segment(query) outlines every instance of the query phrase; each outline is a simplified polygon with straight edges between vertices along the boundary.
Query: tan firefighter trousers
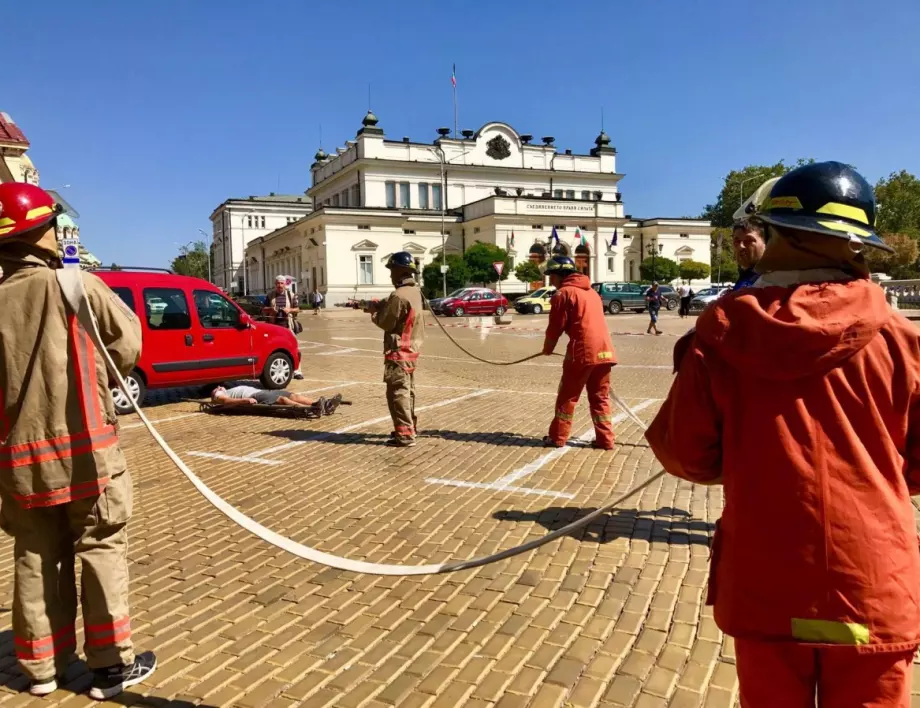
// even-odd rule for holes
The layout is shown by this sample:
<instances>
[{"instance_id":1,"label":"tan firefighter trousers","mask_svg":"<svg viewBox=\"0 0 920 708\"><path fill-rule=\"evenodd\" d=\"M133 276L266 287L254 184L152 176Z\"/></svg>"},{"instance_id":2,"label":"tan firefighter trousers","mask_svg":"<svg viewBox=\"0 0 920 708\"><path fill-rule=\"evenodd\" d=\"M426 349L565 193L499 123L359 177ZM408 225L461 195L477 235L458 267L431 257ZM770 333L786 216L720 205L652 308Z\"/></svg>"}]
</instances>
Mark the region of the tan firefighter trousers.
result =
<instances>
[{"instance_id":1,"label":"tan firefighter trousers","mask_svg":"<svg viewBox=\"0 0 920 708\"><path fill-rule=\"evenodd\" d=\"M77 598L75 580L75 558L81 561L81 598L85 640L84 649L89 667L93 669L132 663L134 659L128 604L127 523L132 513L132 483L128 471L111 478L102 494L58 505L23 509L15 499L3 494L0 527L14 538L14 564L13 630L16 655L25 674L35 681L60 675L76 655L75 623L77 612Z\"/></svg>"},{"instance_id":2,"label":"tan firefighter trousers","mask_svg":"<svg viewBox=\"0 0 920 708\"><path fill-rule=\"evenodd\" d=\"M384 381L386 385L386 399L396 435L402 439L414 439L416 433L417 419L415 415L415 401L414 372L407 371L394 362L387 361L385 364Z\"/></svg>"}]
</instances>

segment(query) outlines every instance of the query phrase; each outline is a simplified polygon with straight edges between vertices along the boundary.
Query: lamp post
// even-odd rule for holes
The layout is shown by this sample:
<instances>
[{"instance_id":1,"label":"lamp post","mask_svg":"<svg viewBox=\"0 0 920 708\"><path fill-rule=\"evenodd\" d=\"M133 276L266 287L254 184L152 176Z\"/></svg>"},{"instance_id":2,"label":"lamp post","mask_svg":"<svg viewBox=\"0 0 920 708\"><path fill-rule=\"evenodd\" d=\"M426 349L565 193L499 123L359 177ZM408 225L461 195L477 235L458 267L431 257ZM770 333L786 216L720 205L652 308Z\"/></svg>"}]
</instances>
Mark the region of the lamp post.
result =
<instances>
[{"instance_id":1,"label":"lamp post","mask_svg":"<svg viewBox=\"0 0 920 708\"><path fill-rule=\"evenodd\" d=\"M652 282L657 282L656 255L657 257L657 245L653 242L647 246L647 252L652 258Z\"/></svg>"},{"instance_id":2,"label":"lamp post","mask_svg":"<svg viewBox=\"0 0 920 708\"><path fill-rule=\"evenodd\" d=\"M211 266L212 248L209 247L207 250L208 262L208 283L212 282ZM208 235L204 230L199 228L197 230L207 241ZM212 240L212 247L213 245L213 238Z\"/></svg>"},{"instance_id":3,"label":"lamp post","mask_svg":"<svg viewBox=\"0 0 920 708\"><path fill-rule=\"evenodd\" d=\"M441 270L442 272L442 282L443 296L447 298L447 271L445 221L446 187L445 182L445 158L442 147L438 144L434 151L439 160L440 172L440 179L439 198L440 204L441 226L442 252L441 250L442 262Z\"/></svg>"}]
</instances>

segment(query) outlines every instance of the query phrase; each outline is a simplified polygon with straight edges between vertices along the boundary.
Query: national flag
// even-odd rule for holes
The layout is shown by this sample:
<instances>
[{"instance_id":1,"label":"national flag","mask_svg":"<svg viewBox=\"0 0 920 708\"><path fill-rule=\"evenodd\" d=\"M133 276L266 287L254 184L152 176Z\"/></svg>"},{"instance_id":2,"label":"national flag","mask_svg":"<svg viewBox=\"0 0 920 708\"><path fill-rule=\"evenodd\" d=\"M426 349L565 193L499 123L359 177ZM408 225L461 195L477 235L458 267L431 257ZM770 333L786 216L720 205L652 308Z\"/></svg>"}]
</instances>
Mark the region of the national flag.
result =
<instances>
[{"instance_id":1,"label":"national flag","mask_svg":"<svg viewBox=\"0 0 920 708\"><path fill-rule=\"evenodd\" d=\"M587 240L581 232L579 228L576 228L576 232L575 234L576 240L578 245L582 247L587 247L588 243Z\"/></svg>"},{"instance_id":2,"label":"national flag","mask_svg":"<svg viewBox=\"0 0 920 708\"><path fill-rule=\"evenodd\" d=\"M558 246L559 244L559 239L555 225L550 236L549 243Z\"/></svg>"},{"instance_id":3,"label":"national flag","mask_svg":"<svg viewBox=\"0 0 920 708\"><path fill-rule=\"evenodd\" d=\"M513 248L515 245L515 236L513 231L512 230L511 235L509 241L509 246Z\"/></svg>"},{"instance_id":4,"label":"national flag","mask_svg":"<svg viewBox=\"0 0 920 708\"><path fill-rule=\"evenodd\" d=\"M610 244L611 249L617 245L618 237L617 229L615 228Z\"/></svg>"},{"instance_id":5,"label":"national flag","mask_svg":"<svg viewBox=\"0 0 920 708\"><path fill-rule=\"evenodd\" d=\"M456 75L456 66L454 63L452 69L451 82L453 87L456 88L457 84Z\"/></svg>"}]
</instances>

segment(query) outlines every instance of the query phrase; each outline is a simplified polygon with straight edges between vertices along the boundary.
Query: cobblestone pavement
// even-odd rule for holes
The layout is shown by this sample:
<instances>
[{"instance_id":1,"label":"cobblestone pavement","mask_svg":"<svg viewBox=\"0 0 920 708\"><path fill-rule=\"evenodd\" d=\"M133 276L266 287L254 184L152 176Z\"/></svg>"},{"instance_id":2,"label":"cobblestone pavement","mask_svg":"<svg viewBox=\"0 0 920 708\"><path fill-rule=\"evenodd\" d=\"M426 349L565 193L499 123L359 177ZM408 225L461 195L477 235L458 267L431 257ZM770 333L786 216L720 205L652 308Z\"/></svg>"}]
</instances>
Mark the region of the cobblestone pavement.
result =
<instances>
[{"instance_id":1,"label":"cobblestone pavement","mask_svg":"<svg viewBox=\"0 0 920 708\"><path fill-rule=\"evenodd\" d=\"M137 647L157 651L161 666L148 683L135 687L111 704L163 706L276 706L538 708L556 706L731 707L738 698L732 641L721 634L703 600L712 525L722 510L722 492L665 477L583 532L484 568L445 575L401 578L355 575L304 562L264 543L236 526L209 505L164 456L132 415L122 419L122 440L135 481L135 515L131 526L132 624ZM562 454L539 447L552 413L561 360L542 359L507 369L470 362L434 328L429 328L417 379L421 440L415 449L390 449L383 445L390 430L383 393L380 335L358 312L355 317L303 317L304 380L293 384L294 390L345 394L354 404L318 421L206 416L179 391L154 392L145 409L168 441L211 488L242 511L281 534L324 551L370 561L413 564L468 558L519 545L583 515L658 470L637 426L618 418L615 453L570 446ZM661 320L667 336L639 336L648 322L642 314L608 317L621 365L614 370L614 386L649 421L671 385L671 346L691 324L669 313ZM88 706L86 668L77 663L67 686L43 701L19 692L27 685L15 666L10 629L11 543L3 536L5 606L0 616L0 702L5 706ZM515 318L511 327L449 330L466 346L493 358L511 360L539 350L545 317ZM572 430L579 437L592 428L583 398Z\"/></svg>"}]
</instances>

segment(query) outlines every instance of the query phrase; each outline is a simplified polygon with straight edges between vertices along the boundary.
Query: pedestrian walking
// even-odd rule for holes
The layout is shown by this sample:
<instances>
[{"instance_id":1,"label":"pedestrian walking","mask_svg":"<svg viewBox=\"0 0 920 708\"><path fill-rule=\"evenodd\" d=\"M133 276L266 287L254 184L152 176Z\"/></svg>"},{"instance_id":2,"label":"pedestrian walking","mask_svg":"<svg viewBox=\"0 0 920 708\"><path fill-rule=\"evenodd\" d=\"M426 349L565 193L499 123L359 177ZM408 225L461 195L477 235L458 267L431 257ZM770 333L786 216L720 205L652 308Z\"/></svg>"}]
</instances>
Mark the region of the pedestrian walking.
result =
<instances>
[{"instance_id":1,"label":"pedestrian walking","mask_svg":"<svg viewBox=\"0 0 920 708\"><path fill-rule=\"evenodd\" d=\"M657 324L662 301L662 296L657 282L653 282L651 286L646 292L645 299L650 318L650 322L647 330L647 334L651 334L653 329L656 335L662 334L658 329Z\"/></svg>"},{"instance_id":2,"label":"pedestrian walking","mask_svg":"<svg viewBox=\"0 0 920 708\"><path fill-rule=\"evenodd\" d=\"M386 299L370 305L364 310L371 313L373 322L384 331L384 378L388 408L393 422L394 430L386 444L395 447L411 447L416 445L417 419L415 412L415 396L414 374L419 356L424 332L423 310L421 293L415 278L417 267L411 254L407 252L397 252L390 256L386 266L390 270L391 280L396 290Z\"/></svg>"},{"instance_id":3,"label":"pedestrian walking","mask_svg":"<svg viewBox=\"0 0 920 708\"><path fill-rule=\"evenodd\" d=\"M275 278L275 290L265 297L263 312L267 312L270 321L279 326L289 329L296 335L303 331L303 325L297 320L300 310L297 295L289 290L286 276L280 275ZM304 379L300 366L293 372L293 379Z\"/></svg>"},{"instance_id":4,"label":"pedestrian walking","mask_svg":"<svg viewBox=\"0 0 920 708\"><path fill-rule=\"evenodd\" d=\"M50 195L33 184L0 183L0 301L4 302L0 323L0 526L14 540L13 643L19 664L31 682L30 692L38 697L54 692L68 665L76 659L77 591L75 581L75 560L80 558L84 649L92 677L89 696L100 701L146 679L156 668L156 656L150 652L134 654L128 598L127 526L132 514L132 482L114 425L116 421L104 359L65 302L54 272L60 267L55 222L61 211ZM98 277L84 273L83 283L107 350L123 376L133 369L141 352L141 326L134 313Z\"/></svg>"},{"instance_id":5,"label":"pedestrian walking","mask_svg":"<svg viewBox=\"0 0 920 708\"><path fill-rule=\"evenodd\" d=\"M700 316L696 331L681 359L669 396L646 434L653 450L669 473L699 484L724 484L725 506L713 536L707 600L722 631L733 637L742 708L873 706L879 708L909 707L913 658L920 641L920 555L912 496L920 491L920 331L888 306L882 289L870 281L865 253L872 248L892 252L875 231L876 205L873 189L856 170L837 161L800 166L775 182L763 204L750 215L768 236L753 285L720 298Z\"/></svg>"},{"instance_id":6,"label":"pedestrian walking","mask_svg":"<svg viewBox=\"0 0 920 708\"><path fill-rule=\"evenodd\" d=\"M607 326L601 298L591 287L590 278L578 272L574 260L565 256L554 256L544 270L556 291L553 295L543 348L543 355L551 356L563 332L569 337L555 408L555 413L548 434L542 441L546 447L563 447L570 435L575 408L583 390L587 389L587 396L595 431L595 439L591 446L610 451L614 446L614 438L610 397L610 371L617 362Z\"/></svg>"},{"instance_id":7,"label":"pedestrian walking","mask_svg":"<svg viewBox=\"0 0 920 708\"><path fill-rule=\"evenodd\" d=\"M689 284L681 284L678 289L680 300L679 314L681 318L689 316L690 303L694 294Z\"/></svg>"},{"instance_id":8,"label":"pedestrian walking","mask_svg":"<svg viewBox=\"0 0 920 708\"><path fill-rule=\"evenodd\" d=\"M324 299L323 294L314 286L313 290L310 295L309 301L313 309L314 316L319 315Z\"/></svg>"}]
</instances>

